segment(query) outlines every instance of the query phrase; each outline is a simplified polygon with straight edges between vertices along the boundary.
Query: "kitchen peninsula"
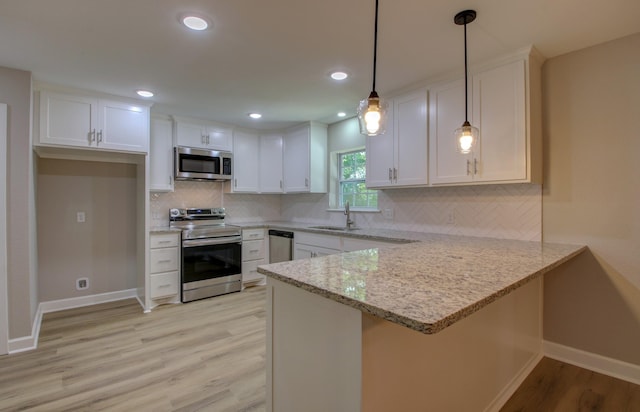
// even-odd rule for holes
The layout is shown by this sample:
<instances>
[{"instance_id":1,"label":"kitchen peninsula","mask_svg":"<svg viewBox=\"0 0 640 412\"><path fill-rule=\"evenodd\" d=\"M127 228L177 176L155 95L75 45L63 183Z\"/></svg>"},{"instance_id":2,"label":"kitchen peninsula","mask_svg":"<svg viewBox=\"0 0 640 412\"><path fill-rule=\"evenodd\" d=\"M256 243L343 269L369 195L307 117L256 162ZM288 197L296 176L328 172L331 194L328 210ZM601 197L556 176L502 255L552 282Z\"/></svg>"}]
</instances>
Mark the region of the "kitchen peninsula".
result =
<instances>
[{"instance_id":1,"label":"kitchen peninsula","mask_svg":"<svg viewBox=\"0 0 640 412\"><path fill-rule=\"evenodd\" d=\"M281 412L294 411L467 411L498 410L541 358L542 328L542 275L576 256L587 248L580 246L428 234L418 242L262 266L257 270L268 277L267 392L268 410Z\"/></svg>"}]
</instances>

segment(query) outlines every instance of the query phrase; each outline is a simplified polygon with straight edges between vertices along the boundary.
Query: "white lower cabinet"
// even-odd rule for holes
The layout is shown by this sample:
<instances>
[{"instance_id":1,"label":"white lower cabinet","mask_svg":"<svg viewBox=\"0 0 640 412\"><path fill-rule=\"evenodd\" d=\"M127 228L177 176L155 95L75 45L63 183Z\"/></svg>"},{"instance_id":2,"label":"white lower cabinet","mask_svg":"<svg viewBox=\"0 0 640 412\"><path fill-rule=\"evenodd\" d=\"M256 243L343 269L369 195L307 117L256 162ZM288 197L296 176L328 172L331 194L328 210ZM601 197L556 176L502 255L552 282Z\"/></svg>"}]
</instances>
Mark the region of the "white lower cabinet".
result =
<instances>
[{"instance_id":1,"label":"white lower cabinet","mask_svg":"<svg viewBox=\"0 0 640 412\"><path fill-rule=\"evenodd\" d=\"M257 266L268 263L266 258L267 254L267 244L265 240L265 229L244 229L242 232L243 243L242 241L242 280L244 285L259 283L264 283L265 277L257 272Z\"/></svg>"},{"instance_id":2,"label":"white lower cabinet","mask_svg":"<svg viewBox=\"0 0 640 412\"><path fill-rule=\"evenodd\" d=\"M315 234L304 232L296 232L294 236L294 251L293 258L294 260L301 259L325 256L333 254L337 254L342 252L341 239L339 236L323 235Z\"/></svg>"},{"instance_id":3,"label":"white lower cabinet","mask_svg":"<svg viewBox=\"0 0 640 412\"><path fill-rule=\"evenodd\" d=\"M150 265L149 288L149 296L154 302L154 306L161 303L175 303L180 301L179 289L180 281L180 233L164 233L156 234L152 233L150 236L150 246L149 261Z\"/></svg>"},{"instance_id":4,"label":"white lower cabinet","mask_svg":"<svg viewBox=\"0 0 640 412\"><path fill-rule=\"evenodd\" d=\"M294 259L301 259L319 257L346 252L382 247L402 243L400 242L389 242L356 238L348 236L332 235L326 235L304 232L295 232L294 239Z\"/></svg>"}]
</instances>

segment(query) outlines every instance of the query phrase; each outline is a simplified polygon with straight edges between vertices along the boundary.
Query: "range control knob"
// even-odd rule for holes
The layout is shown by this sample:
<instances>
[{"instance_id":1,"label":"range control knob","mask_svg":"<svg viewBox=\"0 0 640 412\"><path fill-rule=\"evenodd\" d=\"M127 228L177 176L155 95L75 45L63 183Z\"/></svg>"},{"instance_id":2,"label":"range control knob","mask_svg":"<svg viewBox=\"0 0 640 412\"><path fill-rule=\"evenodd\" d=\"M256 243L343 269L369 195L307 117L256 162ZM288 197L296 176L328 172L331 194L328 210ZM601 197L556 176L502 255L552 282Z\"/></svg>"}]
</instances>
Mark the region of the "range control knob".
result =
<instances>
[{"instance_id":1,"label":"range control knob","mask_svg":"<svg viewBox=\"0 0 640 412\"><path fill-rule=\"evenodd\" d=\"M171 210L170 208L170 217L174 218L179 216L180 214L180 210L176 208L172 208Z\"/></svg>"}]
</instances>

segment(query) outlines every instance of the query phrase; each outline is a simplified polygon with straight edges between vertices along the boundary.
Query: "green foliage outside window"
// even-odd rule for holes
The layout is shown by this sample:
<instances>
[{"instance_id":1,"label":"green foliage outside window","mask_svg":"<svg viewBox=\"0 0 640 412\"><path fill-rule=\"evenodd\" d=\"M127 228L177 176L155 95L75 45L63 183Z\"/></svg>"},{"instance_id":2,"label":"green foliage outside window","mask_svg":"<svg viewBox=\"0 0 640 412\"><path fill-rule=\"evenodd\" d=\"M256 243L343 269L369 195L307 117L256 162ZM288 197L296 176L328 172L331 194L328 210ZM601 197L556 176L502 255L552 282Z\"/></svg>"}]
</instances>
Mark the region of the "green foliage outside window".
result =
<instances>
[{"instance_id":1,"label":"green foliage outside window","mask_svg":"<svg viewBox=\"0 0 640 412\"><path fill-rule=\"evenodd\" d=\"M363 149L358 151L348 152L339 154L338 164L340 169L339 171L340 183L340 197L339 201L340 207L344 207L345 203L348 201L351 207L364 208L377 208L378 192L375 190L368 190L365 185L366 171L366 153Z\"/></svg>"}]
</instances>

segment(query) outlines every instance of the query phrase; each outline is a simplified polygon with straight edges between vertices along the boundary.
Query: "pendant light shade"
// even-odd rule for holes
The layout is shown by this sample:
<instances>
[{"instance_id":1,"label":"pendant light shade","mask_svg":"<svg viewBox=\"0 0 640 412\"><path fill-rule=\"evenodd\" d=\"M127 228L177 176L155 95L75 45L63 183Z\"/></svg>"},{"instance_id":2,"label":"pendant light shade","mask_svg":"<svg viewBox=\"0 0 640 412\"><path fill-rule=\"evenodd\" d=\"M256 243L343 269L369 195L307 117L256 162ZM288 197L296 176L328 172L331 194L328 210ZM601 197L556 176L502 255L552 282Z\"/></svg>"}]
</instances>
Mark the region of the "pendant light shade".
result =
<instances>
[{"instance_id":1,"label":"pendant light shade","mask_svg":"<svg viewBox=\"0 0 640 412\"><path fill-rule=\"evenodd\" d=\"M465 82L465 120L463 124L460 128L456 129L454 133L458 151L462 154L467 154L471 152L477 144L479 139L479 130L468 122L468 75L467 52L467 33L466 28L467 24L473 22L476 17L476 12L473 10L466 10L458 13L454 18L455 24L464 26L464 60Z\"/></svg>"},{"instance_id":2,"label":"pendant light shade","mask_svg":"<svg viewBox=\"0 0 640 412\"><path fill-rule=\"evenodd\" d=\"M361 134L369 136L374 136L384 134L386 130L387 116L387 103L379 97L375 89L376 83L377 44L378 13L379 1L376 0L375 5L374 43L373 72L373 79L372 90L368 98L360 101L357 111Z\"/></svg>"}]
</instances>

